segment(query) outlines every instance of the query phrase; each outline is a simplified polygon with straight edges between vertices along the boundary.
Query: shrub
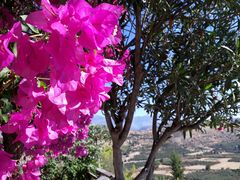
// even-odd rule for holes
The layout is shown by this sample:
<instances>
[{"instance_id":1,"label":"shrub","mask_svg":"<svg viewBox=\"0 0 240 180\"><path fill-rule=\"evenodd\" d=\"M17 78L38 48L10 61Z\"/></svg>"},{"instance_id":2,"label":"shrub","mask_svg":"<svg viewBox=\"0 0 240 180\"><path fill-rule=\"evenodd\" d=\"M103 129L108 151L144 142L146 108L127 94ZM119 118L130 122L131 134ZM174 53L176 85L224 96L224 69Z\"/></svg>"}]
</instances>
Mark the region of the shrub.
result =
<instances>
[{"instance_id":1,"label":"shrub","mask_svg":"<svg viewBox=\"0 0 240 180\"><path fill-rule=\"evenodd\" d=\"M110 137L106 128L105 127L95 126L90 126L89 134L89 138L84 142L82 142L86 147L88 151L88 155L86 157L76 158L75 158L73 154L62 156L60 156L54 159L49 159L47 165L44 166L41 171L42 171L41 179L44 180L53 180L60 179L65 180L90 179L89 174L90 173L94 173L99 164L99 160L101 156L101 149L100 147L107 142L110 142Z\"/></svg>"},{"instance_id":2,"label":"shrub","mask_svg":"<svg viewBox=\"0 0 240 180\"><path fill-rule=\"evenodd\" d=\"M210 163L209 165L208 163L205 168L206 171L210 171L211 167Z\"/></svg>"},{"instance_id":3,"label":"shrub","mask_svg":"<svg viewBox=\"0 0 240 180\"><path fill-rule=\"evenodd\" d=\"M136 172L136 167L134 163L129 170L127 169L126 168L124 174L125 180L131 180L134 178L132 177L135 172Z\"/></svg>"},{"instance_id":4,"label":"shrub","mask_svg":"<svg viewBox=\"0 0 240 180\"><path fill-rule=\"evenodd\" d=\"M106 170L112 172L114 172L113 161L113 154L112 147L110 145L106 145L102 148L99 159L100 164L100 168L101 167Z\"/></svg>"},{"instance_id":5,"label":"shrub","mask_svg":"<svg viewBox=\"0 0 240 180\"><path fill-rule=\"evenodd\" d=\"M182 164L181 158L177 153L173 153L170 157L171 162L172 174L175 180L182 180L184 176L184 168Z\"/></svg>"}]
</instances>

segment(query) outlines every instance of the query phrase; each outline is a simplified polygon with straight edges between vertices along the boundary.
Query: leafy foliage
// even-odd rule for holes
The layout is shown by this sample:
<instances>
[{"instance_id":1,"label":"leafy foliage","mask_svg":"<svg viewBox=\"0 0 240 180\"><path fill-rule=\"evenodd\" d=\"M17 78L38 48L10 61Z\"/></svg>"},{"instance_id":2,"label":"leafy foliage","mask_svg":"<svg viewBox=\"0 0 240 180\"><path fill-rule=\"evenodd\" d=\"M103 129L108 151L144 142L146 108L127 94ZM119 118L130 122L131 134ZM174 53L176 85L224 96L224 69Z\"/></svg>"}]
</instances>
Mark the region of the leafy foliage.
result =
<instances>
[{"instance_id":1,"label":"leafy foliage","mask_svg":"<svg viewBox=\"0 0 240 180\"><path fill-rule=\"evenodd\" d=\"M129 131L132 122L135 106L145 109L148 113L152 115L153 126L153 144L152 149L159 149L161 145L177 131L189 132L192 136L192 130L197 129L202 130L202 128L210 125L213 127L235 127L240 125L232 122L232 117L239 113L239 105L240 95L239 86L240 82L239 45L239 1L213 1L209 0L203 1L185 0L181 1L163 0L156 1L150 0L146 1L122 1L128 10L122 23L122 27L124 32L123 43L126 47L130 47L132 53L131 62L128 70L125 74L125 79L123 87L118 87L114 84L110 93L111 99L105 103L104 107L110 131L113 135L113 137L118 136L115 143L123 144ZM146 175L153 164L148 162L142 171ZM136 179L143 179L146 177L140 177Z\"/></svg>"},{"instance_id":2,"label":"leafy foliage","mask_svg":"<svg viewBox=\"0 0 240 180\"><path fill-rule=\"evenodd\" d=\"M102 150L99 158L101 159L99 159L100 163L100 167L103 167L101 168L108 170L106 171L114 172L113 161L113 154L112 147L108 145L103 147L102 146Z\"/></svg>"},{"instance_id":3,"label":"leafy foliage","mask_svg":"<svg viewBox=\"0 0 240 180\"><path fill-rule=\"evenodd\" d=\"M147 100L145 107L148 112L158 111L159 130L170 123L174 122L190 128L206 124L206 119L211 120L211 125L216 126L225 121L231 122L231 117L238 112L239 90L239 56L236 55L237 49L236 42L238 38L237 30L238 18L236 10L230 3L225 2L212 2L208 1L202 2L194 2L188 1L187 5L181 11L181 13L171 19L171 14L167 15L172 22L167 21L161 25L163 32L157 35L151 44L147 46L144 65L146 68L146 76L142 90L142 98ZM169 9L175 9L176 3L171 3ZM224 117L221 120L217 117Z\"/></svg>"},{"instance_id":4,"label":"leafy foliage","mask_svg":"<svg viewBox=\"0 0 240 180\"><path fill-rule=\"evenodd\" d=\"M124 176L126 180L132 180L133 178L134 173L136 173L136 166L134 165L132 165L130 169L125 169Z\"/></svg>"},{"instance_id":5,"label":"leafy foliage","mask_svg":"<svg viewBox=\"0 0 240 180\"><path fill-rule=\"evenodd\" d=\"M184 168L181 161L181 157L176 153L173 153L170 158L171 162L172 174L174 178L174 180L182 180L184 176L183 171L184 173Z\"/></svg>"},{"instance_id":6,"label":"leafy foliage","mask_svg":"<svg viewBox=\"0 0 240 180\"><path fill-rule=\"evenodd\" d=\"M110 137L106 127L96 126L92 125L94 126L90 126L89 136L85 143L83 142L86 147L88 151L88 155L86 157L76 158L74 156L74 152L73 154L63 155L56 158L53 158L49 159L47 165L46 164L42 170L41 169L42 173L41 179L46 180L53 180L58 179L69 180L86 179L90 179L90 173L95 173L96 168L103 162L99 159L102 157L102 148L106 143L110 141ZM110 164L107 160L102 163L106 163Z\"/></svg>"},{"instance_id":7,"label":"leafy foliage","mask_svg":"<svg viewBox=\"0 0 240 180\"><path fill-rule=\"evenodd\" d=\"M11 102L12 98L16 93L18 84L20 80L20 78L12 73L9 69L5 68L4 69L0 71L0 84L2 85L0 88L0 124L2 124L7 123L10 113L16 110L16 105Z\"/></svg>"},{"instance_id":8,"label":"leafy foliage","mask_svg":"<svg viewBox=\"0 0 240 180\"><path fill-rule=\"evenodd\" d=\"M204 171L200 171L198 172L187 174L185 178L187 180L198 180L215 179L221 180L234 179L238 179L240 176L240 171L239 169L235 170L225 169L221 169L223 170L207 171L209 172Z\"/></svg>"}]
</instances>

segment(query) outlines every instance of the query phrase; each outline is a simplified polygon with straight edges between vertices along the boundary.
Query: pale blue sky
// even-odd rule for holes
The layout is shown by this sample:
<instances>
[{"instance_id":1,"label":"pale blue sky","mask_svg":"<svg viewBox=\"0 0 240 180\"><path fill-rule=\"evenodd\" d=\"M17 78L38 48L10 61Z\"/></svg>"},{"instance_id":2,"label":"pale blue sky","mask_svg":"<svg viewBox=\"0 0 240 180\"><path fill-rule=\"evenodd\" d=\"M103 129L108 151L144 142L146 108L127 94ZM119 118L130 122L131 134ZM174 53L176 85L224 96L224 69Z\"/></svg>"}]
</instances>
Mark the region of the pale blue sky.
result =
<instances>
[{"instance_id":1,"label":"pale blue sky","mask_svg":"<svg viewBox=\"0 0 240 180\"><path fill-rule=\"evenodd\" d=\"M135 116L147 116L148 115L144 110L143 108L139 108L137 109L136 110L136 111L134 115ZM102 112L100 109L96 115L103 116Z\"/></svg>"}]
</instances>

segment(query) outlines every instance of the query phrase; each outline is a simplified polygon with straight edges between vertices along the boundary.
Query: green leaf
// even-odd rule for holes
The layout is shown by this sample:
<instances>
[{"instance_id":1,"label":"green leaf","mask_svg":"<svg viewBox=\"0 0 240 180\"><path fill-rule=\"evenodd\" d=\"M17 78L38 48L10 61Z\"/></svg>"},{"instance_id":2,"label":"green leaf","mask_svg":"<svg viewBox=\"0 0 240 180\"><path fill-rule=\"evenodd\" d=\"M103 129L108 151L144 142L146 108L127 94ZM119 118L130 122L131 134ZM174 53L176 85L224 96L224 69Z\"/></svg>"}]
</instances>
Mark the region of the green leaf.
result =
<instances>
[{"instance_id":1,"label":"green leaf","mask_svg":"<svg viewBox=\"0 0 240 180\"><path fill-rule=\"evenodd\" d=\"M0 79L6 77L6 75L11 71L7 68L5 68L1 70L0 73Z\"/></svg>"},{"instance_id":2,"label":"green leaf","mask_svg":"<svg viewBox=\"0 0 240 180\"><path fill-rule=\"evenodd\" d=\"M12 49L12 51L16 58L17 56L17 43L14 43Z\"/></svg>"},{"instance_id":3,"label":"green leaf","mask_svg":"<svg viewBox=\"0 0 240 180\"><path fill-rule=\"evenodd\" d=\"M236 40L236 44L237 54L240 54L240 38L239 36Z\"/></svg>"},{"instance_id":4,"label":"green leaf","mask_svg":"<svg viewBox=\"0 0 240 180\"><path fill-rule=\"evenodd\" d=\"M7 123L9 118L8 115L4 115L6 114L2 115L2 119L4 123Z\"/></svg>"},{"instance_id":5,"label":"green leaf","mask_svg":"<svg viewBox=\"0 0 240 180\"><path fill-rule=\"evenodd\" d=\"M11 112L13 108L13 106L11 102L10 103L9 99L3 98L1 99L0 100L3 104L3 107L1 107L2 109L2 113L6 114L7 113Z\"/></svg>"},{"instance_id":6,"label":"green leaf","mask_svg":"<svg viewBox=\"0 0 240 180\"><path fill-rule=\"evenodd\" d=\"M214 32L213 30L210 34L211 37L214 38L215 38L216 34L215 30Z\"/></svg>"},{"instance_id":7,"label":"green leaf","mask_svg":"<svg viewBox=\"0 0 240 180\"><path fill-rule=\"evenodd\" d=\"M43 87L45 91L46 90L47 90L48 87L47 86L45 82L40 80L38 80L37 83L38 87Z\"/></svg>"},{"instance_id":8,"label":"green leaf","mask_svg":"<svg viewBox=\"0 0 240 180\"><path fill-rule=\"evenodd\" d=\"M29 24L26 25L30 28L28 29L31 29L31 31L37 34L39 34L40 33L38 29L35 27Z\"/></svg>"},{"instance_id":9,"label":"green leaf","mask_svg":"<svg viewBox=\"0 0 240 180\"><path fill-rule=\"evenodd\" d=\"M22 30L23 32L27 32L28 30L28 26L24 24L21 24Z\"/></svg>"},{"instance_id":10,"label":"green leaf","mask_svg":"<svg viewBox=\"0 0 240 180\"><path fill-rule=\"evenodd\" d=\"M20 15L20 17L24 22L26 20L27 16L28 15Z\"/></svg>"},{"instance_id":11,"label":"green leaf","mask_svg":"<svg viewBox=\"0 0 240 180\"><path fill-rule=\"evenodd\" d=\"M204 90L208 90L212 88L213 86L213 84L211 83L207 85L204 87Z\"/></svg>"},{"instance_id":12,"label":"green leaf","mask_svg":"<svg viewBox=\"0 0 240 180\"><path fill-rule=\"evenodd\" d=\"M234 92L232 93L233 101L235 102L236 101L236 97Z\"/></svg>"}]
</instances>

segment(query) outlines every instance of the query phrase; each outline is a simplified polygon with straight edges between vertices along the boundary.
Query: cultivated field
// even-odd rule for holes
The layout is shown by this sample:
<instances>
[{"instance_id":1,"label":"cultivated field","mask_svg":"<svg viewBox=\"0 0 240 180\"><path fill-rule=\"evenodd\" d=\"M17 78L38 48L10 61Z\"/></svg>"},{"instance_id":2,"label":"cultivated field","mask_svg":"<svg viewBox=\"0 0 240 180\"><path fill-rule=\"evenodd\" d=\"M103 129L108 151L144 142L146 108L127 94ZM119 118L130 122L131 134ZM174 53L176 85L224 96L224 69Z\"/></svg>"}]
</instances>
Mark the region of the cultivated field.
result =
<instances>
[{"instance_id":1,"label":"cultivated field","mask_svg":"<svg viewBox=\"0 0 240 180\"><path fill-rule=\"evenodd\" d=\"M207 129L205 133L199 132L193 132L193 138L187 137L185 140L180 133L175 134L170 141L165 144L159 152L156 159L155 174L155 179L161 178L171 179L170 157L172 153L178 153L182 157L182 161L185 169L184 173L185 175L185 179L199 179L210 180L214 179L231 180L240 180L240 139L233 133L222 131L218 131L214 129ZM151 147L151 131L132 131L127 142L125 144L123 148L124 160L125 168L131 168L132 166L136 166L138 172L143 167Z\"/></svg>"}]
</instances>

